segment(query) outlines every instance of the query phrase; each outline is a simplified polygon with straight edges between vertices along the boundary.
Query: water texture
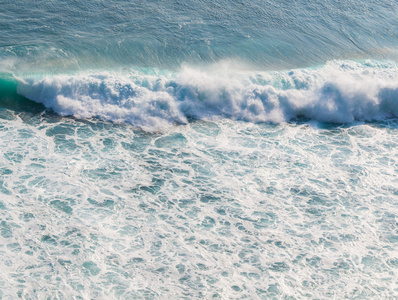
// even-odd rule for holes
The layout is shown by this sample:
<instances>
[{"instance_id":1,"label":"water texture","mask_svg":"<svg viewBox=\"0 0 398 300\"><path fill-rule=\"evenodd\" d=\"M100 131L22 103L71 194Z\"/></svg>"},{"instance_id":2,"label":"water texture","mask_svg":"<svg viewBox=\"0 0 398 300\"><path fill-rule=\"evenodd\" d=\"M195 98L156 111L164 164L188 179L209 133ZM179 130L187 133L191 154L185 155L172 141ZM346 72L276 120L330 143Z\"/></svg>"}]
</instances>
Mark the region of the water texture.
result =
<instances>
[{"instance_id":1,"label":"water texture","mask_svg":"<svg viewBox=\"0 0 398 300\"><path fill-rule=\"evenodd\" d=\"M398 295L398 83L397 61L398 37L397 2L384 0L250 1L144 1L0 0L0 299L396 299Z\"/></svg>"},{"instance_id":2,"label":"water texture","mask_svg":"<svg viewBox=\"0 0 398 300\"><path fill-rule=\"evenodd\" d=\"M80 297L150 298L202 297L209 298L262 298L277 297L344 298L395 297L397 290L397 152L397 121L346 126L297 124L261 125L229 121L209 122L198 121L185 126L178 126L164 134L150 134L134 132L127 126L60 118L55 116L19 114L3 111L0 124L2 155L1 207L2 273L2 296L41 297L52 295L59 298Z\"/></svg>"},{"instance_id":3,"label":"water texture","mask_svg":"<svg viewBox=\"0 0 398 300\"><path fill-rule=\"evenodd\" d=\"M307 1L303 0L281 1L267 0L237 1L224 0L208 1L189 0L185 1L173 0L144 1L108 0L81 1L61 0L27 2L26 0L1 0L0 25L3 34L0 43L0 53L5 65L14 70L35 71L41 70L58 71L67 69L108 68L123 66L157 67L163 69L176 69L183 63L195 64L215 63L225 59L232 59L249 65L253 68L273 70L309 67L335 59L397 59L398 30L397 21L398 3L394 1L378 0L349 0L345 1L331 0Z\"/></svg>"}]
</instances>

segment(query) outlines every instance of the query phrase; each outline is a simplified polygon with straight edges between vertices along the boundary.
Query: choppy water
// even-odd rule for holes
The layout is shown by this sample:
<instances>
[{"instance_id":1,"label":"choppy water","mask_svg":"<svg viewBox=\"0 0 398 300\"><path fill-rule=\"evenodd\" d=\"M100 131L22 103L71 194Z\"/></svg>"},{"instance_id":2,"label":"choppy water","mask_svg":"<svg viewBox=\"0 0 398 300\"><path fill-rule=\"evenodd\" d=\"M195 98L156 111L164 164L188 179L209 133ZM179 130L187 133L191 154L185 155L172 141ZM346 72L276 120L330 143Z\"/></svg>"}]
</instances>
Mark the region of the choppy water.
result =
<instances>
[{"instance_id":1,"label":"choppy water","mask_svg":"<svg viewBox=\"0 0 398 300\"><path fill-rule=\"evenodd\" d=\"M397 3L388 1L227 1L87 1L0 1L0 279L0 299L192 299L196 298L237 299L367 299L398 298L398 140Z\"/></svg>"},{"instance_id":2,"label":"choppy water","mask_svg":"<svg viewBox=\"0 0 398 300\"><path fill-rule=\"evenodd\" d=\"M60 298L78 297L165 298L184 297L261 298L286 296L324 298L396 296L397 250L397 121L341 126L322 124L295 124L273 125L225 121L209 122L197 121L185 126L179 126L161 134L136 133L128 126L61 118L51 115L19 113L3 110L1 114L0 132L2 149L1 182L2 296L42 297L50 295Z\"/></svg>"}]
</instances>

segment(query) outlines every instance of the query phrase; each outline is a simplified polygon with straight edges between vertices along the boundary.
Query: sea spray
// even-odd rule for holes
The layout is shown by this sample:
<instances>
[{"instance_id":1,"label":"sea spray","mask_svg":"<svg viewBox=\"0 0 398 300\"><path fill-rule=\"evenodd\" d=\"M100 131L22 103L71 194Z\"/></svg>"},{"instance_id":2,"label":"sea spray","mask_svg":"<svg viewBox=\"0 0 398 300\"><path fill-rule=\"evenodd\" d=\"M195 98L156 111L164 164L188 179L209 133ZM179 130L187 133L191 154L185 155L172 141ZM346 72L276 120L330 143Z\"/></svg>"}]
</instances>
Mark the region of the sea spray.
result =
<instances>
[{"instance_id":1,"label":"sea spray","mask_svg":"<svg viewBox=\"0 0 398 300\"><path fill-rule=\"evenodd\" d=\"M291 121L301 117L322 122L345 123L360 121L381 120L398 116L398 77L397 66L392 63L371 62L333 61L319 68L307 69L299 69L283 72L262 72L222 69L218 71L213 69L206 70L184 67L178 72L164 72L158 75L147 75L143 72L135 71L131 73L98 72L68 75L42 75L38 77L18 78L17 92L27 98L43 104L62 116L73 116L77 118L89 118L94 117L118 123L127 123L147 131L155 131L165 129L176 124L187 124L189 119L197 119L210 120L220 118L227 118L257 123L262 122L278 123Z\"/></svg>"}]
</instances>

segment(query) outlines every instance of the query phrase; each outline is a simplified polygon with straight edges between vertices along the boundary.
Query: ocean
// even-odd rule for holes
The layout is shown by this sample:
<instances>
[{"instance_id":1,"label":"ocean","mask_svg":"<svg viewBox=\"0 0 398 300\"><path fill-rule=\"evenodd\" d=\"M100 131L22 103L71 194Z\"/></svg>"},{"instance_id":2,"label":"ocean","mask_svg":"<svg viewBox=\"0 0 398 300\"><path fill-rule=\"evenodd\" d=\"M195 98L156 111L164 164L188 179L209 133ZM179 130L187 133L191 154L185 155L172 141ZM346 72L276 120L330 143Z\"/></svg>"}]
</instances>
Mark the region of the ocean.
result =
<instances>
[{"instance_id":1,"label":"ocean","mask_svg":"<svg viewBox=\"0 0 398 300\"><path fill-rule=\"evenodd\" d=\"M0 0L0 299L396 299L398 293L398 2L382 0L293 0L287 1L265 0L185 0L91 0Z\"/></svg>"}]
</instances>

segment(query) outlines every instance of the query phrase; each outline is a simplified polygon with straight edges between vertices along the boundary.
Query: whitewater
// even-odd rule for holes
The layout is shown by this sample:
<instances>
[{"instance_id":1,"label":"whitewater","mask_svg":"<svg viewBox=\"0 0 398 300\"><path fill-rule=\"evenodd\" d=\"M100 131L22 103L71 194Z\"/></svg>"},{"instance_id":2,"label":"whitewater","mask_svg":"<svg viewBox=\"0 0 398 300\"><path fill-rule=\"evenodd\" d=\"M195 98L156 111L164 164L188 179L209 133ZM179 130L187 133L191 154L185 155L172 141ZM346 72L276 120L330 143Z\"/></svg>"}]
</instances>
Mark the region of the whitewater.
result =
<instances>
[{"instance_id":1,"label":"whitewater","mask_svg":"<svg viewBox=\"0 0 398 300\"><path fill-rule=\"evenodd\" d=\"M263 122L283 123L302 117L312 120L337 123L350 123L354 121L381 120L398 116L398 70L396 64L366 62L358 63L347 61L333 61L318 69L292 70L288 72L273 72L273 73L231 70L230 62L217 65L205 71L186 67L175 73L166 73L154 70L135 72L125 75L121 72L109 72L72 75L57 75L18 79L17 92L29 99L43 104L62 116L73 116L77 118L97 118L118 123L127 123L146 131L162 130L176 124L187 124L189 119L210 120L220 118L228 118L258 123Z\"/></svg>"},{"instance_id":2,"label":"whitewater","mask_svg":"<svg viewBox=\"0 0 398 300\"><path fill-rule=\"evenodd\" d=\"M4 0L0 5L0 299L396 299L398 293L398 3L383 0L249 1L206 1L186 0L134 1Z\"/></svg>"}]
</instances>

